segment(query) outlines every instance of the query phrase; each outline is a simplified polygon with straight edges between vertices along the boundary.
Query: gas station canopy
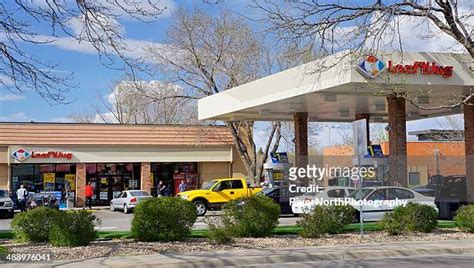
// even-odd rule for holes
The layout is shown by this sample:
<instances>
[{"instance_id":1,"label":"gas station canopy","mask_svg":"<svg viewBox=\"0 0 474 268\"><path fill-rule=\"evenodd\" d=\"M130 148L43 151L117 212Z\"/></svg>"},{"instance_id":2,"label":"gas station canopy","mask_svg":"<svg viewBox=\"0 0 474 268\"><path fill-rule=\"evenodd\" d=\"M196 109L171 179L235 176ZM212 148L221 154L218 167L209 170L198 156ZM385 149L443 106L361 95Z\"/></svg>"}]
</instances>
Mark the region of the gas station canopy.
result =
<instances>
[{"instance_id":1,"label":"gas station canopy","mask_svg":"<svg viewBox=\"0 0 474 268\"><path fill-rule=\"evenodd\" d=\"M414 52L383 52L372 55L359 56L348 50L293 68L251 82L199 100L199 120L207 119L228 121L237 120L274 121L293 121L293 114L300 112L307 112L309 121L326 122L352 122L357 114L369 114L372 122L386 122L388 116L386 95L388 87L397 92L407 92L418 105L424 107L437 107L451 105L449 101L461 94L469 94L474 86L474 73L470 68L473 59L467 54ZM437 109L418 109L415 105L406 104L407 120L414 120L452 114L461 113L460 107Z\"/></svg>"}]
</instances>

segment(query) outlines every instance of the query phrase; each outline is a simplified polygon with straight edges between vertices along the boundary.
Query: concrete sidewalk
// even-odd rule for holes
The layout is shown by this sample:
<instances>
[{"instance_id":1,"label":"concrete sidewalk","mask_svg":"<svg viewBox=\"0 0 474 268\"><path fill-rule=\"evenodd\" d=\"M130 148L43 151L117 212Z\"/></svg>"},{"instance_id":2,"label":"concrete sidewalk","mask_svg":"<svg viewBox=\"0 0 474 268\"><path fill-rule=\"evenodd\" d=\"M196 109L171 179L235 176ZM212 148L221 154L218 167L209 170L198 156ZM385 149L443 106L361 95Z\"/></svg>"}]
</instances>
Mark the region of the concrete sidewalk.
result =
<instances>
[{"instance_id":1,"label":"concrete sidewalk","mask_svg":"<svg viewBox=\"0 0 474 268\"><path fill-rule=\"evenodd\" d=\"M46 263L18 263L2 264L3 267L115 267L152 267L156 266L165 267L204 267L237 266L259 264L273 264L293 262L293 263L335 260L352 260L386 258L431 255L458 255L474 253L474 240L459 240L454 241L409 242L382 244L358 244L341 246L321 247L288 248L250 250L223 251L186 254L165 254L139 256L107 257L85 260L57 261Z\"/></svg>"}]
</instances>

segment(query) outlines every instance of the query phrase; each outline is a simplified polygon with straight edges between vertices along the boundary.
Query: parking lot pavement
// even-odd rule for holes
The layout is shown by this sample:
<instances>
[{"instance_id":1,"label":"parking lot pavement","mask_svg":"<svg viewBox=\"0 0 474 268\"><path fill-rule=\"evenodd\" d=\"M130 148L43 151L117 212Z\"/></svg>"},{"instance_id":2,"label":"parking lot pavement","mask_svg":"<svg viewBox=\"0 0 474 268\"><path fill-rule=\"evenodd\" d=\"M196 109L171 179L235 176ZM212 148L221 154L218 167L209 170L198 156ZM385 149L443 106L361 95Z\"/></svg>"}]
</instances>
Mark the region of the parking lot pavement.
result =
<instances>
[{"instance_id":1,"label":"parking lot pavement","mask_svg":"<svg viewBox=\"0 0 474 268\"><path fill-rule=\"evenodd\" d=\"M110 231L126 231L130 230L131 223L133 214L125 214L119 211L113 212L106 210L97 210L93 212L101 221L101 226L98 227L97 230ZM197 230L207 228L205 221L206 217L218 216L222 213L219 211L210 211L203 217L199 217L193 228ZM289 216L282 215L279 220L279 225L282 226L291 225L295 225L298 219L300 218ZM5 219L1 218L0 221L0 231L5 230L10 230L11 219Z\"/></svg>"}]
</instances>

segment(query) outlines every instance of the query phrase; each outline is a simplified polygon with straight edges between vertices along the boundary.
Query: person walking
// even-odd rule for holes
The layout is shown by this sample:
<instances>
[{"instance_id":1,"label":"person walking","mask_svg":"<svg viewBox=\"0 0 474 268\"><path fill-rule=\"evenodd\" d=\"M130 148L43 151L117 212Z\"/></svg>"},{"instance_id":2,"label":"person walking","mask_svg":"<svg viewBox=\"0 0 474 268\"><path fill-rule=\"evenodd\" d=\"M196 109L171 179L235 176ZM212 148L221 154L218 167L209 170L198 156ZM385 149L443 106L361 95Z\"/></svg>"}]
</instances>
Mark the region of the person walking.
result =
<instances>
[{"instance_id":1,"label":"person walking","mask_svg":"<svg viewBox=\"0 0 474 268\"><path fill-rule=\"evenodd\" d=\"M183 180L182 180L179 185L178 188L178 192L180 193L186 191L187 187L187 185L185 181Z\"/></svg>"},{"instance_id":2,"label":"person walking","mask_svg":"<svg viewBox=\"0 0 474 268\"><path fill-rule=\"evenodd\" d=\"M28 196L28 192L23 184L19 188L16 193L17 195L18 205L20 209L21 212L24 212L26 209L26 200Z\"/></svg>"},{"instance_id":3,"label":"person walking","mask_svg":"<svg viewBox=\"0 0 474 268\"><path fill-rule=\"evenodd\" d=\"M84 210L87 205L89 209L92 209L92 204L93 188L91 184L91 182L88 182L85 188L85 199L86 197L85 203L83 208Z\"/></svg>"}]
</instances>

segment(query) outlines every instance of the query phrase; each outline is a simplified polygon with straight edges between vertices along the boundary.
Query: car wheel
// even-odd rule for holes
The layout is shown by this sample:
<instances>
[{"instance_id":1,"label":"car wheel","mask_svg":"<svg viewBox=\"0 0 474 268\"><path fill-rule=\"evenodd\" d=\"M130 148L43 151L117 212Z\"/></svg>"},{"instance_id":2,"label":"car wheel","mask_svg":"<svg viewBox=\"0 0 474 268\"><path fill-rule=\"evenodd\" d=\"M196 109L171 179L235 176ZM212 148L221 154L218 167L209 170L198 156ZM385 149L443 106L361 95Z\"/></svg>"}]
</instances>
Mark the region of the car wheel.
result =
<instances>
[{"instance_id":1,"label":"car wheel","mask_svg":"<svg viewBox=\"0 0 474 268\"><path fill-rule=\"evenodd\" d=\"M14 211L12 210L13 211L9 211L7 214L7 218L14 218Z\"/></svg>"},{"instance_id":2,"label":"car wheel","mask_svg":"<svg viewBox=\"0 0 474 268\"><path fill-rule=\"evenodd\" d=\"M115 211L115 208L112 202L110 205L110 211L113 212Z\"/></svg>"},{"instance_id":3,"label":"car wheel","mask_svg":"<svg viewBox=\"0 0 474 268\"><path fill-rule=\"evenodd\" d=\"M207 210L207 206L205 202L201 200L197 200L199 201L195 201L194 204L196 208L198 216L202 216L206 214Z\"/></svg>"},{"instance_id":4,"label":"car wheel","mask_svg":"<svg viewBox=\"0 0 474 268\"><path fill-rule=\"evenodd\" d=\"M125 214L128 214L130 212L128 207L127 204L124 204L124 206L123 210Z\"/></svg>"}]
</instances>

